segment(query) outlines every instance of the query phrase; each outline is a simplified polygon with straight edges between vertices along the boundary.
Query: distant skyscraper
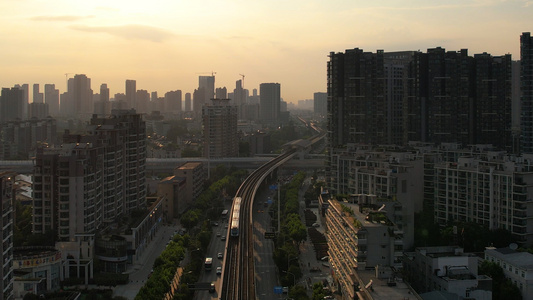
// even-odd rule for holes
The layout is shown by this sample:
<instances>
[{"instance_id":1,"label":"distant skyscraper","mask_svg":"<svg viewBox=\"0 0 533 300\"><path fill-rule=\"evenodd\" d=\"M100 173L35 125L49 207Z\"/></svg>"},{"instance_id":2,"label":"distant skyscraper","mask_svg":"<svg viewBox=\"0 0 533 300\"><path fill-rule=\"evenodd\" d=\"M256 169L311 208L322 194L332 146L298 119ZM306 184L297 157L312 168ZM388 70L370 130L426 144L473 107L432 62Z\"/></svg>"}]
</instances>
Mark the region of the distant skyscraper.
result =
<instances>
[{"instance_id":1,"label":"distant skyscraper","mask_svg":"<svg viewBox=\"0 0 533 300\"><path fill-rule=\"evenodd\" d=\"M103 83L100 87L100 93L97 99L95 100L94 105L94 114L96 114L102 116L109 115L111 108L109 89L107 86L107 84Z\"/></svg>"},{"instance_id":2,"label":"distant skyscraper","mask_svg":"<svg viewBox=\"0 0 533 300\"><path fill-rule=\"evenodd\" d=\"M259 93L260 100L260 119L262 122L269 123L275 125L279 124L280 110L280 104L281 100L280 93L280 83L260 83L260 95Z\"/></svg>"},{"instance_id":3,"label":"distant skyscraper","mask_svg":"<svg viewBox=\"0 0 533 300\"><path fill-rule=\"evenodd\" d=\"M245 119L244 110L244 106L246 103L246 95L242 85L243 84L242 80L237 80L236 83L236 87L233 92L233 101L234 105L236 105L238 109L239 119Z\"/></svg>"},{"instance_id":4,"label":"distant skyscraper","mask_svg":"<svg viewBox=\"0 0 533 300\"><path fill-rule=\"evenodd\" d=\"M186 93L185 96L184 112L185 111L191 111L192 106L191 97L191 93Z\"/></svg>"},{"instance_id":5,"label":"distant skyscraper","mask_svg":"<svg viewBox=\"0 0 533 300\"><path fill-rule=\"evenodd\" d=\"M194 101L194 106L193 108L196 113L201 113L203 105L210 102L215 96L215 76L199 76L198 98L194 97L197 95L193 95Z\"/></svg>"},{"instance_id":6,"label":"distant skyscraper","mask_svg":"<svg viewBox=\"0 0 533 300\"><path fill-rule=\"evenodd\" d=\"M103 101L110 101L110 91L107 85L108 84L102 83L100 87L100 100Z\"/></svg>"},{"instance_id":7,"label":"distant skyscraper","mask_svg":"<svg viewBox=\"0 0 533 300\"><path fill-rule=\"evenodd\" d=\"M208 158L238 157L238 142L237 119L237 107L229 104L229 99L213 99L211 104L204 105L202 114L204 142L204 156Z\"/></svg>"},{"instance_id":8,"label":"distant skyscraper","mask_svg":"<svg viewBox=\"0 0 533 300\"><path fill-rule=\"evenodd\" d=\"M520 64L521 98L520 104L521 114L521 151L524 153L533 153L533 37L531 37L530 32L524 32L520 38L520 43L521 57Z\"/></svg>"},{"instance_id":9,"label":"distant skyscraper","mask_svg":"<svg viewBox=\"0 0 533 300\"><path fill-rule=\"evenodd\" d=\"M150 108L150 95L148 91L144 90L140 89L142 90L137 90L136 96L137 104L137 112L140 113L149 113L150 111L149 106Z\"/></svg>"},{"instance_id":10,"label":"distant skyscraper","mask_svg":"<svg viewBox=\"0 0 533 300\"><path fill-rule=\"evenodd\" d=\"M327 93L325 92L318 92L314 93L313 105L314 109L314 113L319 115L326 116L327 110Z\"/></svg>"},{"instance_id":11,"label":"distant skyscraper","mask_svg":"<svg viewBox=\"0 0 533 300\"><path fill-rule=\"evenodd\" d=\"M136 81L134 80L126 80L125 85L125 90L126 100L128 108L132 108L136 109Z\"/></svg>"},{"instance_id":12,"label":"distant skyscraper","mask_svg":"<svg viewBox=\"0 0 533 300\"><path fill-rule=\"evenodd\" d=\"M22 106L23 104L22 120L26 120L27 118L28 107L29 101L29 85L27 84L21 84L23 85L16 84L14 87L21 89L23 92L23 101Z\"/></svg>"},{"instance_id":13,"label":"distant skyscraper","mask_svg":"<svg viewBox=\"0 0 533 300\"><path fill-rule=\"evenodd\" d=\"M254 87L252 96L250 96L247 102L249 104L259 104L260 102L260 98L257 92L259 92Z\"/></svg>"},{"instance_id":14,"label":"distant skyscraper","mask_svg":"<svg viewBox=\"0 0 533 300\"><path fill-rule=\"evenodd\" d=\"M34 84L33 87L33 103L44 103L44 97L43 93L40 93L40 88L39 84Z\"/></svg>"},{"instance_id":15,"label":"distant skyscraper","mask_svg":"<svg viewBox=\"0 0 533 300\"><path fill-rule=\"evenodd\" d=\"M166 93L165 94L165 107L164 111L167 113L177 113L181 112L182 98L182 92L181 90L178 90L174 91L170 91Z\"/></svg>"},{"instance_id":16,"label":"distant skyscraper","mask_svg":"<svg viewBox=\"0 0 533 300\"><path fill-rule=\"evenodd\" d=\"M29 108L28 117L30 119L32 118L43 119L49 116L49 111L48 104L44 103L34 102L29 104Z\"/></svg>"},{"instance_id":17,"label":"distant skyscraper","mask_svg":"<svg viewBox=\"0 0 533 300\"><path fill-rule=\"evenodd\" d=\"M59 114L59 90L55 88L55 84L45 84L44 89L45 103L48 104L49 114L50 116L57 117Z\"/></svg>"},{"instance_id":18,"label":"distant skyscraper","mask_svg":"<svg viewBox=\"0 0 533 300\"><path fill-rule=\"evenodd\" d=\"M223 88L216 88L215 97L215 98L220 99L226 99L228 98L227 89L226 87L221 87Z\"/></svg>"},{"instance_id":19,"label":"distant skyscraper","mask_svg":"<svg viewBox=\"0 0 533 300\"><path fill-rule=\"evenodd\" d=\"M17 87L12 88L2 88L0 99L0 122L19 120L24 120L24 91Z\"/></svg>"},{"instance_id":20,"label":"distant skyscraper","mask_svg":"<svg viewBox=\"0 0 533 300\"><path fill-rule=\"evenodd\" d=\"M236 83L236 87L234 90L234 101L235 105L240 106L246 104L246 100L244 91L242 83L242 80L237 80Z\"/></svg>"},{"instance_id":21,"label":"distant skyscraper","mask_svg":"<svg viewBox=\"0 0 533 300\"><path fill-rule=\"evenodd\" d=\"M68 92L65 99L61 98L61 104L60 108L63 115L88 115L92 114L94 108L93 103L91 85L91 81L86 75L82 74L77 74L72 78L68 78Z\"/></svg>"}]
</instances>

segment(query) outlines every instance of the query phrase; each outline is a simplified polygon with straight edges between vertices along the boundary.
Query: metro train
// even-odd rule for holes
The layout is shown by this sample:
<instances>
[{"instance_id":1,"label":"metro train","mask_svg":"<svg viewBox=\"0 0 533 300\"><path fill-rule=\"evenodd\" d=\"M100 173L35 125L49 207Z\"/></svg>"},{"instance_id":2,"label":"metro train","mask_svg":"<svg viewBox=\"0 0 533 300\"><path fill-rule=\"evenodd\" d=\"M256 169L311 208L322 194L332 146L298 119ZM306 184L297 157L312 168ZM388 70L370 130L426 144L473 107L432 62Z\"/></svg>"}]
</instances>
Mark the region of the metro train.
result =
<instances>
[{"instance_id":1,"label":"metro train","mask_svg":"<svg viewBox=\"0 0 533 300\"><path fill-rule=\"evenodd\" d=\"M242 198L240 197L235 197L233 203L230 232L231 237L235 237L239 236L239 222L240 208L242 200Z\"/></svg>"}]
</instances>

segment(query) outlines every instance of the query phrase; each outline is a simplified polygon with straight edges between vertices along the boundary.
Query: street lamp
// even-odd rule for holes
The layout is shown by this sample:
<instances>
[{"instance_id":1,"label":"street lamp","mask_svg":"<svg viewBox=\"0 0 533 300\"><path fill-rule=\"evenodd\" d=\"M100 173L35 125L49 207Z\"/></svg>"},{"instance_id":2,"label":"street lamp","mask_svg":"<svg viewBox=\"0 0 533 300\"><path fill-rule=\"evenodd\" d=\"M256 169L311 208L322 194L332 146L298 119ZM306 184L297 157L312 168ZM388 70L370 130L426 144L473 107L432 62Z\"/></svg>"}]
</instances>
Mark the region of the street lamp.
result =
<instances>
[{"instance_id":1,"label":"street lamp","mask_svg":"<svg viewBox=\"0 0 533 300\"><path fill-rule=\"evenodd\" d=\"M281 272L289 274L293 276L293 285L291 286L295 286L295 275L292 273L288 271L283 271Z\"/></svg>"}]
</instances>

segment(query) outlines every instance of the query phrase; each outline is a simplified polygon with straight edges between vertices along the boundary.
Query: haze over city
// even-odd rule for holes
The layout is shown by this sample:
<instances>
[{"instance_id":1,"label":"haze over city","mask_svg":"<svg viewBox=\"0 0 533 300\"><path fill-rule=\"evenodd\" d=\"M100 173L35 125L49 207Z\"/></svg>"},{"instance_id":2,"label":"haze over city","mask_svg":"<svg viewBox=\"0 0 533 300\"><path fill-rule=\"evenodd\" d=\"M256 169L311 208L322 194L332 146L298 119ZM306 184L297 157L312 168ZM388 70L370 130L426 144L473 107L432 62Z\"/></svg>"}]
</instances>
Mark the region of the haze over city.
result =
<instances>
[{"instance_id":1,"label":"haze over city","mask_svg":"<svg viewBox=\"0 0 533 300\"><path fill-rule=\"evenodd\" d=\"M244 87L251 90L263 82L281 82L281 96L288 102L312 98L313 92L326 90L326 65L328 53L358 47L370 52L381 48L386 51L419 50L440 46L453 51L468 48L470 54L488 52L494 55L512 54L513 61L520 59L518 35L531 29L532 2L520 0L509 1L495 0L453 1L371 1L240 1L94 1L1 1L0 6L4 16L0 20L0 32L2 36L0 78L1 86L12 86L18 83L54 83L61 92L65 91L65 75L85 74L92 79L92 86L94 90L102 83L107 83L112 93L124 92L125 79L137 80L137 88L161 93L177 89L191 93L198 85L198 76L216 74L216 86L234 88L235 81L245 77Z\"/></svg>"}]
</instances>

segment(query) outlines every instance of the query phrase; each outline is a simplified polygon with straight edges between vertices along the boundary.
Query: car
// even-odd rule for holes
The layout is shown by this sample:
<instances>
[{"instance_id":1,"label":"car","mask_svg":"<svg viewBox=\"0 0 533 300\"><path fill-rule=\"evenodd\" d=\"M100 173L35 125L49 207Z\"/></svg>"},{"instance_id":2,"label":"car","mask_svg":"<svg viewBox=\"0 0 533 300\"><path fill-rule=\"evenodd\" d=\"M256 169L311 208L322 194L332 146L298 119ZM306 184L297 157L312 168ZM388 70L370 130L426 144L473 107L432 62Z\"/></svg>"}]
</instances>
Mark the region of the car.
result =
<instances>
[{"instance_id":1,"label":"car","mask_svg":"<svg viewBox=\"0 0 533 300\"><path fill-rule=\"evenodd\" d=\"M222 267L218 266L220 267L217 267L216 272L217 275L221 275L222 271Z\"/></svg>"},{"instance_id":2,"label":"car","mask_svg":"<svg viewBox=\"0 0 533 300\"><path fill-rule=\"evenodd\" d=\"M221 233L219 232L217 232L216 236L219 237L221 236Z\"/></svg>"},{"instance_id":3,"label":"car","mask_svg":"<svg viewBox=\"0 0 533 300\"><path fill-rule=\"evenodd\" d=\"M221 241L225 241L226 240L226 236L225 235L221 237Z\"/></svg>"},{"instance_id":4,"label":"car","mask_svg":"<svg viewBox=\"0 0 533 300\"><path fill-rule=\"evenodd\" d=\"M215 284L213 283L210 284L209 293L214 293L215 291Z\"/></svg>"},{"instance_id":5,"label":"car","mask_svg":"<svg viewBox=\"0 0 533 300\"><path fill-rule=\"evenodd\" d=\"M219 252L217 255L218 258L221 259L223 258L223 253Z\"/></svg>"},{"instance_id":6,"label":"car","mask_svg":"<svg viewBox=\"0 0 533 300\"><path fill-rule=\"evenodd\" d=\"M289 290L289 287L285 286L281 288L283 289L282 290L283 294L288 294Z\"/></svg>"}]
</instances>

